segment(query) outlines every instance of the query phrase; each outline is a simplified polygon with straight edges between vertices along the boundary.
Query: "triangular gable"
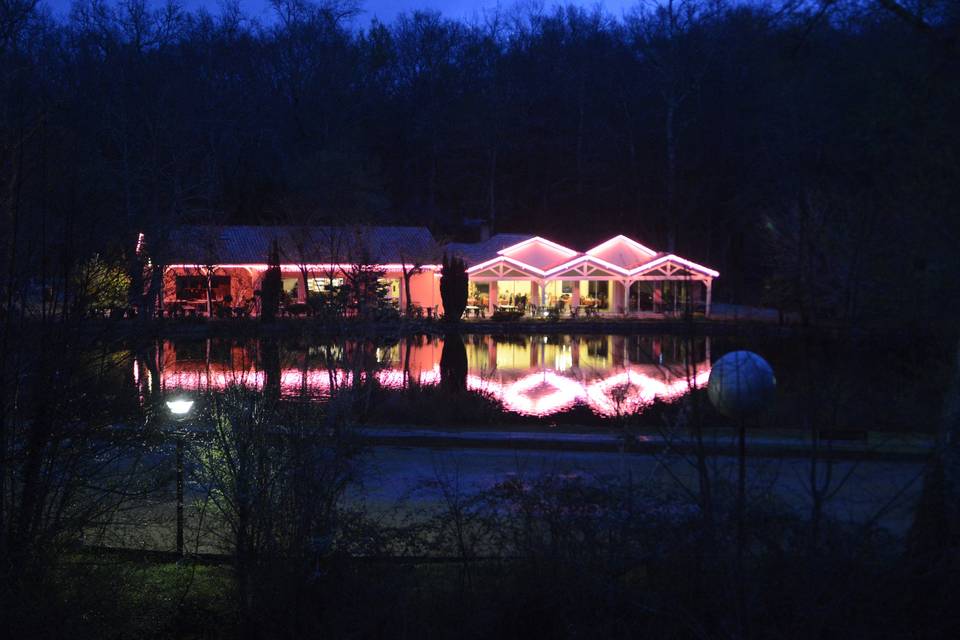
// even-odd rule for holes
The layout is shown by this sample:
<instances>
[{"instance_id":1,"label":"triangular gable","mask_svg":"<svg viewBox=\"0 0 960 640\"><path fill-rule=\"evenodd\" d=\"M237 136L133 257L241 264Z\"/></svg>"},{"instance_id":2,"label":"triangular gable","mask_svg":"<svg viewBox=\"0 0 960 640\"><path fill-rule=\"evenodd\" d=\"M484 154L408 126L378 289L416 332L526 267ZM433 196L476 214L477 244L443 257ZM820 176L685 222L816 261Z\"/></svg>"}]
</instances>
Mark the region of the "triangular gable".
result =
<instances>
[{"instance_id":1,"label":"triangular gable","mask_svg":"<svg viewBox=\"0 0 960 640\"><path fill-rule=\"evenodd\" d=\"M527 266L541 272L545 272L569 261L580 254L576 251L537 236L498 251L499 255L509 258L516 262Z\"/></svg>"},{"instance_id":2,"label":"triangular gable","mask_svg":"<svg viewBox=\"0 0 960 640\"><path fill-rule=\"evenodd\" d=\"M572 264L564 265L551 271L548 276L552 279L569 280L575 280L585 278L601 277L606 278L622 278L624 274L601 264L600 264L588 256L584 256L584 258L576 261Z\"/></svg>"},{"instance_id":3,"label":"triangular gable","mask_svg":"<svg viewBox=\"0 0 960 640\"><path fill-rule=\"evenodd\" d=\"M589 255L595 257L622 268L629 270L642 265L656 256L655 251L623 235L618 235L595 247L586 252Z\"/></svg>"},{"instance_id":4,"label":"triangular gable","mask_svg":"<svg viewBox=\"0 0 960 640\"><path fill-rule=\"evenodd\" d=\"M473 278L539 278L544 274L538 270L532 269L525 265L505 256L500 256L466 269L469 276Z\"/></svg>"},{"instance_id":5,"label":"triangular gable","mask_svg":"<svg viewBox=\"0 0 960 640\"><path fill-rule=\"evenodd\" d=\"M719 277L719 272L672 254L667 254L631 270L630 276L697 277Z\"/></svg>"}]
</instances>

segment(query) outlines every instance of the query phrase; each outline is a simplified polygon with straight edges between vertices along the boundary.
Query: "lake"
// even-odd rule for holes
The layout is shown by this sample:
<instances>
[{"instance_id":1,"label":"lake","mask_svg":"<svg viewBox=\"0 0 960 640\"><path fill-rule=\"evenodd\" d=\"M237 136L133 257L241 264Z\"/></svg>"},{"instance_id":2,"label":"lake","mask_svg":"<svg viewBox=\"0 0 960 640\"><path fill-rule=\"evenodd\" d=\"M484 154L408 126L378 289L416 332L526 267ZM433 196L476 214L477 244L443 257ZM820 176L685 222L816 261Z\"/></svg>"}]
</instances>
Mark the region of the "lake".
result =
<instances>
[{"instance_id":1,"label":"lake","mask_svg":"<svg viewBox=\"0 0 960 640\"><path fill-rule=\"evenodd\" d=\"M787 338L623 335L528 335L506 336L468 334L442 337L418 336L396 339L215 339L158 341L138 347L131 374L141 397L222 390L232 384L275 389L281 398L305 398L322 403L336 390L367 383L376 389L370 421L455 425L459 423L600 424L622 416L658 421L656 411L706 387L712 362L729 351L746 348L757 352L772 364L778 380L777 396L763 420L765 427L802 428L810 418L818 420L822 429L930 432L934 428L948 360L932 346L926 351L911 343L907 349L890 342ZM710 413L705 418L722 424L722 417Z\"/></svg>"}]
</instances>

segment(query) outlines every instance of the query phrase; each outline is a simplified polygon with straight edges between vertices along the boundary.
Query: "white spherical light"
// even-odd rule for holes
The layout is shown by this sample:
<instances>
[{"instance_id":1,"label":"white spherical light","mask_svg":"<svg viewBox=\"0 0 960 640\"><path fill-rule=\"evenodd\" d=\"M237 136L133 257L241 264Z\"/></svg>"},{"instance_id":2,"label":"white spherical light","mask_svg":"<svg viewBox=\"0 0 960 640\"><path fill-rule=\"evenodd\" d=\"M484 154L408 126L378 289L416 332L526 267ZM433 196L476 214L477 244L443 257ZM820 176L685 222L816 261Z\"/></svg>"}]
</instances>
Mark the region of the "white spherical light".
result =
<instances>
[{"instance_id":1,"label":"white spherical light","mask_svg":"<svg viewBox=\"0 0 960 640\"><path fill-rule=\"evenodd\" d=\"M748 351L736 351L724 355L712 365L708 386L708 394L711 402L722 415L735 418L743 418L757 413L763 409L772 398L776 384L776 380L771 366L759 355Z\"/></svg>"}]
</instances>

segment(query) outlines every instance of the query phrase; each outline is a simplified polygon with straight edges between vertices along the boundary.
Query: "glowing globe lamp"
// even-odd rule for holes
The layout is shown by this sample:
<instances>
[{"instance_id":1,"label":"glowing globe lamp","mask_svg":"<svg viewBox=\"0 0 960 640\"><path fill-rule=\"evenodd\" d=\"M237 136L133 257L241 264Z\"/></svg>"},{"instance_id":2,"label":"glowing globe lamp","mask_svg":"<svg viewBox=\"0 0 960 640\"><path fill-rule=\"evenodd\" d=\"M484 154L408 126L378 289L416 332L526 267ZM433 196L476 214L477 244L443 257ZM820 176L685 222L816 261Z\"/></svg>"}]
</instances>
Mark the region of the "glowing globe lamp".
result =
<instances>
[{"instance_id":1,"label":"glowing globe lamp","mask_svg":"<svg viewBox=\"0 0 960 640\"><path fill-rule=\"evenodd\" d=\"M770 365L761 357L755 353L747 351L735 351L725 355L715 362L712 366L708 384L708 395L711 402L722 415L733 418L744 418L759 413L772 400L776 384L774 373Z\"/></svg>"},{"instance_id":2,"label":"glowing globe lamp","mask_svg":"<svg viewBox=\"0 0 960 640\"><path fill-rule=\"evenodd\" d=\"M181 398L173 399L166 402L168 408L174 416L181 417L187 415L193 407L194 401L189 399Z\"/></svg>"}]
</instances>

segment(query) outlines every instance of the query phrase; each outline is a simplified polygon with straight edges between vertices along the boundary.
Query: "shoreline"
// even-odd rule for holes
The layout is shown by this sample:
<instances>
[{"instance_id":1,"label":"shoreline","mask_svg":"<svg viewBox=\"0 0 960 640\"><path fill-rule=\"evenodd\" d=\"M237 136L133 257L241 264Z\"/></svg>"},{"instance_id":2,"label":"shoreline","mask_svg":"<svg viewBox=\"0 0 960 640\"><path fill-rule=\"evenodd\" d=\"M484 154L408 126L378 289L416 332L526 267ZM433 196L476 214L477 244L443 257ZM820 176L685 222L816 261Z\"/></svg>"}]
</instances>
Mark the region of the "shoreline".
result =
<instances>
[{"instance_id":1,"label":"shoreline","mask_svg":"<svg viewBox=\"0 0 960 640\"><path fill-rule=\"evenodd\" d=\"M624 435L608 428L592 433L568 430L556 431L509 428L455 429L412 426L371 425L357 428L357 435L372 446L422 447L441 449L459 449L470 448L609 453L624 453L634 455L674 455L694 453L698 447L692 434L684 432L666 434L655 430L634 430L626 435L626 448ZM929 459L936 449L936 440L932 435L876 432L865 432L862 439L820 439L816 455L825 460L877 460L911 462L921 462ZM747 457L796 458L809 458L811 450L809 434L757 429L747 435ZM736 435L734 429L704 429L703 444L704 454L727 456L737 454Z\"/></svg>"},{"instance_id":2,"label":"shoreline","mask_svg":"<svg viewBox=\"0 0 960 640\"><path fill-rule=\"evenodd\" d=\"M398 337L418 335L438 336L459 334L512 335L546 335L571 334L734 336L789 337L804 334L834 336L839 332L836 327L803 327L799 325L779 325L754 320L702 319L650 319L550 320L528 319L505 322L486 320L466 320L453 323L425 320L396 320L373 322L346 320L329 321L313 318L281 318L268 323L255 319L189 319L144 321L135 319L111 320L86 320L79 328L86 333L125 337L178 338L236 337L292 337L304 335L358 337Z\"/></svg>"}]
</instances>

